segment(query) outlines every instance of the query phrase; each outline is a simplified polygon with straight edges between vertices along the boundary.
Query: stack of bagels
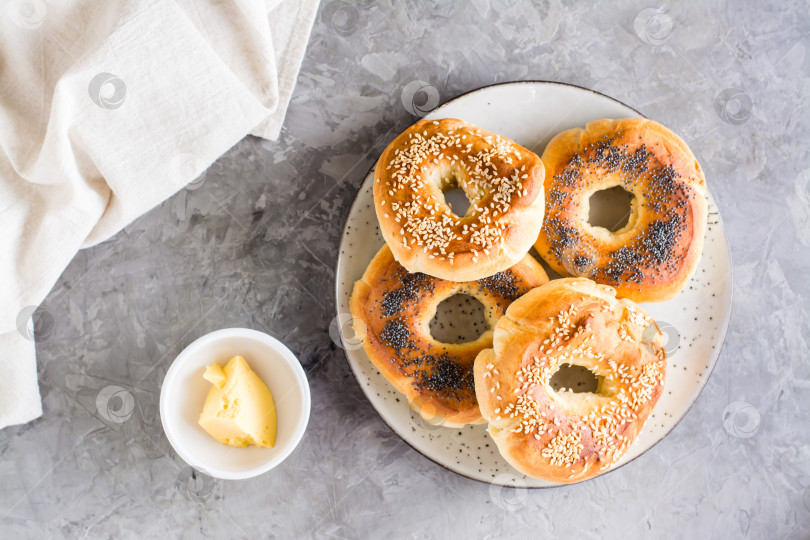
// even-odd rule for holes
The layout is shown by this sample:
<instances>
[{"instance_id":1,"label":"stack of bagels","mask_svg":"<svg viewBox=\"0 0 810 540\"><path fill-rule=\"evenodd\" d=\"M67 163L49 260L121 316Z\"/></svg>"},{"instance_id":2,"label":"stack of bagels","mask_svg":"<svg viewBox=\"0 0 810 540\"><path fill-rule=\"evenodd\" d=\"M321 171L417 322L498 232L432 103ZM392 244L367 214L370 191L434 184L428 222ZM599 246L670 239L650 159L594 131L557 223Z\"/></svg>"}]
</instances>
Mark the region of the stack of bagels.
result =
<instances>
[{"instance_id":1,"label":"stack of bagels","mask_svg":"<svg viewBox=\"0 0 810 540\"><path fill-rule=\"evenodd\" d=\"M693 154L678 136L654 121L636 118L599 121L555 135L541 157L507 138L457 119L423 120L410 127L388 146L376 164L373 189L375 208L385 243L354 287L349 305L368 358L428 423L450 427L484 423L504 458L525 475L560 483L572 483L590 478L614 466L637 436L663 391L666 367L663 336L653 320L635 302L664 301L682 291L700 259L707 218L704 176ZM429 324L442 300L456 294L469 294L483 303L488 329L472 342L444 343L432 338ZM590 195L617 186L633 195L629 220L616 232L588 223ZM591 371L597 383L590 393L553 386L552 377L567 364ZM463 215L455 214L443 194L460 187L471 203ZM550 281L541 264L528 253L533 246L550 268L562 277Z\"/></svg>"}]
</instances>

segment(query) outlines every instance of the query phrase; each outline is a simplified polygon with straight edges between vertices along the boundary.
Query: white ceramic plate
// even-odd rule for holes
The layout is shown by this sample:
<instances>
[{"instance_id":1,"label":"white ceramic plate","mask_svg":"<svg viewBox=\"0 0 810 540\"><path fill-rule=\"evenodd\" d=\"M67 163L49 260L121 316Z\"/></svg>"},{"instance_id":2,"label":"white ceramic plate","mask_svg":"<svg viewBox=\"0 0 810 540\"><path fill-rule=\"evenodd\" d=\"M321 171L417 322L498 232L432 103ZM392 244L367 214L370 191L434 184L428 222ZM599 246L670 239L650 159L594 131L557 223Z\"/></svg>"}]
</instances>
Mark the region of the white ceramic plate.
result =
<instances>
[{"instance_id":1,"label":"white ceramic plate","mask_svg":"<svg viewBox=\"0 0 810 540\"><path fill-rule=\"evenodd\" d=\"M719 354L729 321L732 293L730 253L723 223L713 199L709 194L709 222L701 264L685 290L673 300L663 303L650 303L642 305L656 320L668 338L668 368L664 393L636 441L619 462L618 467L639 456L663 438L685 415L705 385ZM590 121L603 118L641 117L639 112L611 98L584 88L554 82L515 82L486 87L453 99L428 114L426 119L459 118L510 138L540 155L552 137L563 130L584 126ZM371 363L360 345L349 339L344 341L344 348L351 367L364 392L387 425L412 447L433 461L459 474L488 483L534 487L549 487L557 484L527 477L516 471L502 458L483 425L454 429L432 426L422 421L420 416L409 408L406 399L394 389ZM336 273L338 322L346 331L350 320L349 299L354 282L360 278L369 262L383 243L374 210L372 191L373 169L360 188L349 212L341 241Z\"/></svg>"}]
</instances>

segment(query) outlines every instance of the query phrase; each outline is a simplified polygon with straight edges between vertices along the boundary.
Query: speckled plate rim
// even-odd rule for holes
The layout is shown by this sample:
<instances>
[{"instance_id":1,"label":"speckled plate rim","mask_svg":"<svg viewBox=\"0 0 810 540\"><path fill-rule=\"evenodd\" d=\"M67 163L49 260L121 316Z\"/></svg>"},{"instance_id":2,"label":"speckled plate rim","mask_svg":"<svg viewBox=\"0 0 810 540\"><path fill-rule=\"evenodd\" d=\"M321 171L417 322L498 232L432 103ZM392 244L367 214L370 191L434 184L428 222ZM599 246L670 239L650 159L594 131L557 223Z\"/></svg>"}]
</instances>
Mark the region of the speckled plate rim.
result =
<instances>
[{"instance_id":1,"label":"speckled plate rim","mask_svg":"<svg viewBox=\"0 0 810 540\"><path fill-rule=\"evenodd\" d=\"M642 452L633 458L594 477L574 484L560 484L545 486L520 486L524 489L551 489L580 484L605 476L620 469L648 452L670 434L683 420L689 413L711 377L719 357L725 344L734 299L733 276L733 265L730 246L721 214L718 206L718 218L728 258L729 307L725 313L720 328L719 345L709 360L707 370L691 400L677 421ZM471 480L489 485L503 485L512 487L516 486L474 477L454 468L451 464L442 462L426 454L405 438L385 417L377 407L366 386L362 384L353 364L344 350L344 357L362 391L381 421L405 443L428 460L449 471ZM617 99L592 89L569 83L546 80L523 80L502 82L484 86L460 94L444 102L430 112L440 112L445 106L469 95L497 87L530 84L554 85L570 87L589 92L610 100L633 111L641 117L648 118L641 112ZM344 255L344 242L350 217L354 213L361 191L366 180L376 167L376 158L374 163L364 175L344 218L335 266L335 303L336 315L340 316L340 282L338 278Z\"/></svg>"}]
</instances>

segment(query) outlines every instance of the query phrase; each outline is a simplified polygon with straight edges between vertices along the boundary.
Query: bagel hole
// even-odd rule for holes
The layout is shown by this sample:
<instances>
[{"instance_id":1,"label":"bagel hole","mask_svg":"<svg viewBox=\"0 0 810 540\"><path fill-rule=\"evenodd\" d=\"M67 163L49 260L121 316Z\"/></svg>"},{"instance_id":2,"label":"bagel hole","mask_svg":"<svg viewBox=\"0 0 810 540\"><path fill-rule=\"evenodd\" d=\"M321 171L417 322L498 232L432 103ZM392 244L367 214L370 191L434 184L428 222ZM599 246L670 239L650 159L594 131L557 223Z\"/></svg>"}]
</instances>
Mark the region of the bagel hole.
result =
<instances>
[{"instance_id":1,"label":"bagel hole","mask_svg":"<svg viewBox=\"0 0 810 540\"><path fill-rule=\"evenodd\" d=\"M460 188L454 188L444 193L445 200L452 212L458 216L464 216L472 203L468 198L464 190Z\"/></svg>"},{"instance_id":2,"label":"bagel hole","mask_svg":"<svg viewBox=\"0 0 810 540\"><path fill-rule=\"evenodd\" d=\"M456 294L442 301L437 307L436 313L430 323L430 330L432 338L439 342L451 344L465 343L474 341L484 333L488 328L483 305L479 300L472 296L464 294Z\"/></svg>"},{"instance_id":3,"label":"bagel hole","mask_svg":"<svg viewBox=\"0 0 810 540\"><path fill-rule=\"evenodd\" d=\"M569 389L574 393L598 393L599 387L602 378L585 366L570 364L562 364L556 373L551 377L549 383L552 389L556 392L560 391L562 388Z\"/></svg>"},{"instance_id":4,"label":"bagel hole","mask_svg":"<svg viewBox=\"0 0 810 540\"><path fill-rule=\"evenodd\" d=\"M589 199L589 213L588 222L591 226L604 228L612 232L620 230L628 224L632 210L633 194L627 191L620 186L615 186L611 188L594 192Z\"/></svg>"}]
</instances>

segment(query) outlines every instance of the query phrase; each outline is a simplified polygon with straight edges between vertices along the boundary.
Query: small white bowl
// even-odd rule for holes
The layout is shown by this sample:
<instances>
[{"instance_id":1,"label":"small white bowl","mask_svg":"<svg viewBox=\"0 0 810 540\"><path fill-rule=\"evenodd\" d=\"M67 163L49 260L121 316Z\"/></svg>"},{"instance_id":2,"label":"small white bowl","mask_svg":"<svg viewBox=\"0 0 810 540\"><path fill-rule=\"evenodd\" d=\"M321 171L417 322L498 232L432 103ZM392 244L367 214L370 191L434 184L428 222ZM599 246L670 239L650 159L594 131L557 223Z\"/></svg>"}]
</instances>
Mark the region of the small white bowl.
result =
<instances>
[{"instance_id":1,"label":"small white bowl","mask_svg":"<svg viewBox=\"0 0 810 540\"><path fill-rule=\"evenodd\" d=\"M186 347L173 362L165 376L160 395L160 417L166 436L176 452L188 464L206 474L223 479L245 479L267 472L287 458L300 442L308 422L311 405L310 391L306 376L298 360L289 349L276 339L259 331L248 329L232 328L219 330L203 336ZM268 386L274 398L277 416L277 434L275 447L264 448L251 445L245 448L229 447L218 442L197 423L212 383L202 378L205 367L215 362L223 366L235 355L243 356L249 365Z\"/></svg>"}]
</instances>

